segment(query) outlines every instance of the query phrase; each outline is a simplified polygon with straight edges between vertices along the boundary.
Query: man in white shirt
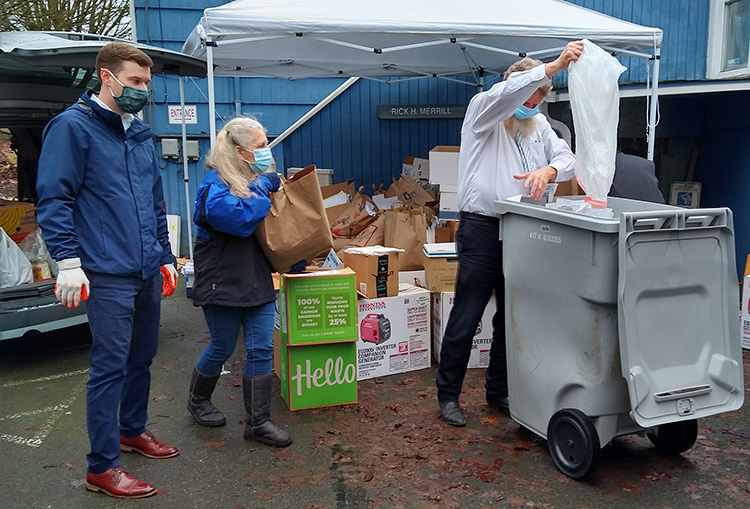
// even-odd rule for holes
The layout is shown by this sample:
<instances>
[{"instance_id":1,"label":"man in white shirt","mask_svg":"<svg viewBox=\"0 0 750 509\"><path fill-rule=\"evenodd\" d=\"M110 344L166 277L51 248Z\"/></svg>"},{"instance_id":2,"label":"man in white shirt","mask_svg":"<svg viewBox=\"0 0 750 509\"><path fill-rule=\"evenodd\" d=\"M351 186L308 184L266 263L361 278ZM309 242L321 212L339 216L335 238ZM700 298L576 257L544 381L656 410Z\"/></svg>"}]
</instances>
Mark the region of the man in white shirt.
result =
<instances>
[{"instance_id":1,"label":"man in white shirt","mask_svg":"<svg viewBox=\"0 0 750 509\"><path fill-rule=\"evenodd\" d=\"M462 130L458 180L458 194L460 225L456 237L459 260L454 305L449 318L442 345L440 364L436 379L441 416L447 423L456 426L465 426L466 420L458 402L471 350L474 333L494 289L498 309L493 319L493 338L486 376L486 400L491 407L505 411L509 409L508 397L504 321L504 278L502 270L502 243L499 239L499 220L494 211L494 201L525 193L537 200L541 198L547 183L553 180L564 181L574 177L574 156L565 142L557 136L544 116L538 112L538 106L551 90L550 80L553 75L568 68L569 63L578 60L583 50L583 42L577 41L568 44L557 59L547 64L527 58L514 63L506 72L503 81L473 97L468 106Z\"/></svg>"}]
</instances>

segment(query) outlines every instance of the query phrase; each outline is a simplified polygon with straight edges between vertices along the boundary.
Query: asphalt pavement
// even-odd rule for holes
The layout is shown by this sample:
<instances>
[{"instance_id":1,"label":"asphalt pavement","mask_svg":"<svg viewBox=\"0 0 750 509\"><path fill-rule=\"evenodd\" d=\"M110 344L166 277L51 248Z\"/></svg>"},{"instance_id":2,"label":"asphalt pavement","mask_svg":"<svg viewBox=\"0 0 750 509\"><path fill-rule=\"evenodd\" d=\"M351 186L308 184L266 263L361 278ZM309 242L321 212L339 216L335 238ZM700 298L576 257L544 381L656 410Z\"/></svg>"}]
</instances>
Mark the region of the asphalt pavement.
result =
<instances>
[{"instance_id":1,"label":"asphalt pavement","mask_svg":"<svg viewBox=\"0 0 750 509\"><path fill-rule=\"evenodd\" d=\"M279 382L275 379L271 419L294 435L294 444L282 450L244 440L241 377L244 360L243 348L236 349L217 388L214 401L227 414L227 426L206 429L193 423L185 408L191 369L209 338L201 310L193 307L180 285L175 296L164 300L159 352L153 364L148 428L161 440L180 448L180 456L164 460L149 459L134 453L122 455L123 469L159 488L155 496L138 500L120 500L87 491L84 485L88 444L85 423L85 390L89 336L85 327L31 338L0 342L0 508L208 508L485 508L508 507L539 508L690 508L750 508L750 411L747 404L737 411L699 420L698 442L683 455L669 456L657 452L646 437L635 435L619 437L602 449L599 467L583 481L574 481L557 471L544 441L502 413L489 409L484 402L482 369L469 370L461 402L469 421L465 428L450 427L439 419L434 382L435 368L360 382L357 405L290 412L279 396ZM745 374L750 366L750 351L744 351Z\"/></svg>"}]
</instances>

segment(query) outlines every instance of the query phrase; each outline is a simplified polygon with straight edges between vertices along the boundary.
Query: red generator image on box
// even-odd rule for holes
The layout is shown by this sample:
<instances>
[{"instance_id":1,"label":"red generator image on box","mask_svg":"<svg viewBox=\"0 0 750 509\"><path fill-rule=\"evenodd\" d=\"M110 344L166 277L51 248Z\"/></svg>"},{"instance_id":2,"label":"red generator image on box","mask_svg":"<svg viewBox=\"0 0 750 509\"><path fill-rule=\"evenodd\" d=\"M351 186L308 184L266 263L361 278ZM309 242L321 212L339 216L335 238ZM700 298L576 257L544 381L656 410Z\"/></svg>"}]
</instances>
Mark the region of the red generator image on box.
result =
<instances>
[{"instance_id":1,"label":"red generator image on box","mask_svg":"<svg viewBox=\"0 0 750 509\"><path fill-rule=\"evenodd\" d=\"M369 314L360 322L360 337L363 341L378 344L386 342L391 337L391 327L390 320L382 314Z\"/></svg>"}]
</instances>

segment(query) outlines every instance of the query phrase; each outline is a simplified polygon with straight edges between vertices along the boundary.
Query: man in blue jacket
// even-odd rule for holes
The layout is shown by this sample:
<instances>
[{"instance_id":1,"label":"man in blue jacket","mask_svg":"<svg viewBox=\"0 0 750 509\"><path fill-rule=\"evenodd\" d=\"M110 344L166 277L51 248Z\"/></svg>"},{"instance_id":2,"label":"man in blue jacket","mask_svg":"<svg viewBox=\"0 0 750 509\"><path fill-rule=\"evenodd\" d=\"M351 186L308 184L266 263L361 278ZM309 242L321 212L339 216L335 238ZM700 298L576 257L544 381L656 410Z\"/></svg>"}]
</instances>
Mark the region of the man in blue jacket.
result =
<instances>
[{"instance_id":1,"label":"man in blue jacket","mask_svg":"<svg viewBox=\"0 0 750 509\"><path fill-rule=\"evenodd\" d=\"M178 449L159 441L146 428L151 364L157 350L161 295L172 295L176 281L175 261L170 248L162 184L155 156L151 128L134 115L146 104L153 62L145 53L125 43L110 43L97 54L96 69L102 85L99 93L85 92L78 102L50 121L44 132L37 182L37 218L49 250L59 266L55 291L56 298L67 307L76 307L85 299L92 340L90 355L90 375L87 385L87 424L90 443L86 488L120 498L140 498L155 494L155 487L129 475L120 467L120 452L138 452L149 458L168 458L178 455Z\"/></svg>"}]
</instances>

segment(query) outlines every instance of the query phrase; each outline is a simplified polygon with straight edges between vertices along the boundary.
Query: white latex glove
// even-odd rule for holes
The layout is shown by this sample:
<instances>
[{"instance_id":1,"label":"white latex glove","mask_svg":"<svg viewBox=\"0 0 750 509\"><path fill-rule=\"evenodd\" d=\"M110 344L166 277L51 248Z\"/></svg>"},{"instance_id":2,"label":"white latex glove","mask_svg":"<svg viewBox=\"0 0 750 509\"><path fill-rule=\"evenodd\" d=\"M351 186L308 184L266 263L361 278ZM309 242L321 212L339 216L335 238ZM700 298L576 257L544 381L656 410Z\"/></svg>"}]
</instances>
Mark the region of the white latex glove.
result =
<instances>
[{"instance_id":1,"label":"white latex glove","mask_svg":"<svg viewBox=\"0 0 750 509\"><path fill-rule=\"evenodd\" d=\"M82 300L87 300L89 292L89 281L81 268L80 258L71 258L57 262L59 272L56 280L55 291L55 295L58 301L69 308L77 308Z\"/></svg>"}]
</instances>

